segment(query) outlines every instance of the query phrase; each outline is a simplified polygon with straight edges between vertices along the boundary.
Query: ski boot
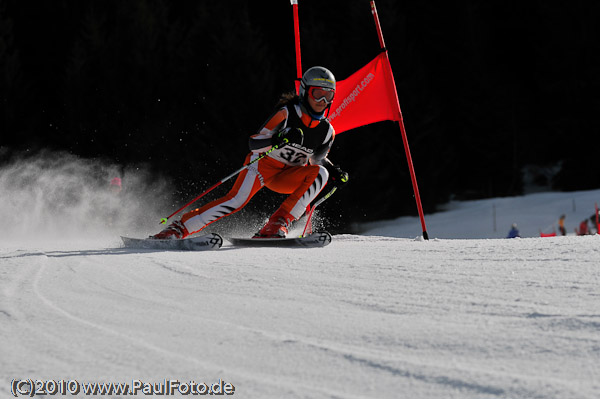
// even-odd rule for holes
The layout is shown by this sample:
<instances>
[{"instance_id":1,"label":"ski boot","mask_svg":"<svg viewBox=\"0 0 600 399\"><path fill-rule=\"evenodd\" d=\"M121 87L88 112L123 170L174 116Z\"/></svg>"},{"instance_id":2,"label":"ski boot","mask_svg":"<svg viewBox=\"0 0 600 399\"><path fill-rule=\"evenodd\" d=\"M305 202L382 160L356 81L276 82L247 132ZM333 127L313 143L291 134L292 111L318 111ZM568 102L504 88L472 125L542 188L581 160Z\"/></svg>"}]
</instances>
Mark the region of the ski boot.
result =
<instances>
[{"instance_id":1,"label":"ski boot","mask_svg":"<svg viewBox=\"0 0 600 399\"><path fill-rule=\"evenodd\" d=\"M286 238L288 233L288 229L291 225L294 220L294 217L282 209L278 209L270 218L266 224L260 231L255 234L253 238Z\"/></svg>"},{"instance_id":2,"label":"ski boot","mask_svg":"<svg viewBox=\"0 0 600 399\"><path fill-rule=\"evenodd\" d=\"M149 237L155 239L182 239L189 235L188 231L184 224L180 221L175 221L156 235Z\"/></svg>"}]
</instances>

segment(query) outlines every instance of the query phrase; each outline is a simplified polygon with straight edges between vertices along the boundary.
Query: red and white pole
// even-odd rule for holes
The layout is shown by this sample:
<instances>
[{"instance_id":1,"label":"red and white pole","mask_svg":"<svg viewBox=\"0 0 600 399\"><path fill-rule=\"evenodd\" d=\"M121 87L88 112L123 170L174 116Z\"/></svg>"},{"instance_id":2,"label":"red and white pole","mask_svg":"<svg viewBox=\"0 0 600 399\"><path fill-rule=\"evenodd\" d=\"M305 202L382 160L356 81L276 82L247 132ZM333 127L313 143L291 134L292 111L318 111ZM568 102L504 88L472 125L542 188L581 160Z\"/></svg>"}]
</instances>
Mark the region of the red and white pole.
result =
<instances>
[{"instance_id":1,"label":"red and white pole","mask_svg":"<svg viewBox=\"0 0 600 399\"><path fill-rule=\"evenodd\" d=\"M411 178L416 203L422 227L423 235L424 240L428 240L428 236L420 197L415 173L406 133L401 111L395 83L392 72L390 63L381 28L377 11L374 0L369 3L371 3L371 8L379 39L381 49L385 54L386 63L385 64L386 71L392 82L394 89L394 95L398 112L400 116L398 123L401 133L406 156Z\"/></svg>"},{"instance_id":2,"label":"red and white pole","mask_svg":"<svg viewBox=\"0 0 600 399\"><path fill-rule=\"evenodd\" d=\"M300 41L299 19L298 14L298 0L290 0L293 10L294 23L295 41L296 65L296 78L295 83L296 93L299 94L300 82L301 82L302 74L301 54Z\"/></svg>"}]
</instances>

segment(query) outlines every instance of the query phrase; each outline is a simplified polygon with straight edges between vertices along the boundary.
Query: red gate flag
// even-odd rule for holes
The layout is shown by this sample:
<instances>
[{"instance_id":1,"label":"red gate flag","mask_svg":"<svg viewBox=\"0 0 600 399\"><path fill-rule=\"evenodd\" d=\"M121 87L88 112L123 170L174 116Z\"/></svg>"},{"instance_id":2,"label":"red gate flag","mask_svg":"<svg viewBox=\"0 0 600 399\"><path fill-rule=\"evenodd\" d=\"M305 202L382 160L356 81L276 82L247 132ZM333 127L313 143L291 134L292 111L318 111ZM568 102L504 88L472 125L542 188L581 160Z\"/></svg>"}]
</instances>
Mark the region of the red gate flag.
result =
<instances>
[{"instance_id":1,"label":"red gate flag","mask_svg":"<svg viewBox=\"0 0 600 399\"><path fill-rule=\"evenodd\" d=\"M337 134L358 127L377 122L386 120L401 121L401 115L394 81L386 52L383 52L369 63L346 79L336 83L336 94L331 109L329 119Z\"/></svg>"}]
</instances>

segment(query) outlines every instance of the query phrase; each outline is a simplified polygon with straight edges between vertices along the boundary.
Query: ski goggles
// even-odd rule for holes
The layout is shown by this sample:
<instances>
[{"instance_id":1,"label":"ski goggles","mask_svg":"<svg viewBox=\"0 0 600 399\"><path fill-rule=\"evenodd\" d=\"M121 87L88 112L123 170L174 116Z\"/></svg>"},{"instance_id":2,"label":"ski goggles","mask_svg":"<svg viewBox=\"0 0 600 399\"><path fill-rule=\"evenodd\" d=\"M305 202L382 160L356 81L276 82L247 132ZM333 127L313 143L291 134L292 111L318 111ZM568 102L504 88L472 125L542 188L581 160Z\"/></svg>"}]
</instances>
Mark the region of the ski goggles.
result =
<instances>
[{"instance_id":1,"label":"ski goggles","mask_svg":"<svg viewBox=\"0 0 600 399\"><path fill-rule=\"evenodd\" d=\"M316 102L320 102L324 101L327 104L331 104L333 100L335 94L335 90L321 87L314 86L309 88L308 92L310 97Z\"/></svg>"}]
</instances>

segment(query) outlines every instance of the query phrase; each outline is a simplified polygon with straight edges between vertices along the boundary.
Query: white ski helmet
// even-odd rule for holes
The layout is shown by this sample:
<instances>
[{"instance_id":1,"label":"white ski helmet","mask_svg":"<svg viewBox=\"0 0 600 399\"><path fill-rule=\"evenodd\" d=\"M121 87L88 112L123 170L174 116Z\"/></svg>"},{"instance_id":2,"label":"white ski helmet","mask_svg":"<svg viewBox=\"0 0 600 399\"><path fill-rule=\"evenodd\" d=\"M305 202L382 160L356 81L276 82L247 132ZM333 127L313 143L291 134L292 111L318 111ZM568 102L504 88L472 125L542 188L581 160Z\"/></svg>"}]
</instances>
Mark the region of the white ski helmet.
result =
<instances>
[{"instance_id":1,"label":"white ski helmet","mask_svg":"<svg viewBox=\"0 0 600 399\"><path fill-rule=\"evenodd\" d=\"M299 96L303 101L307 101L307 91L309 87L321 87L335 91L336 87L336 81L334 76L331 71L326 68L320 66L316 66L308 69L303 75L301 81L299 92Z\"/></svg>"}]
</instances>

